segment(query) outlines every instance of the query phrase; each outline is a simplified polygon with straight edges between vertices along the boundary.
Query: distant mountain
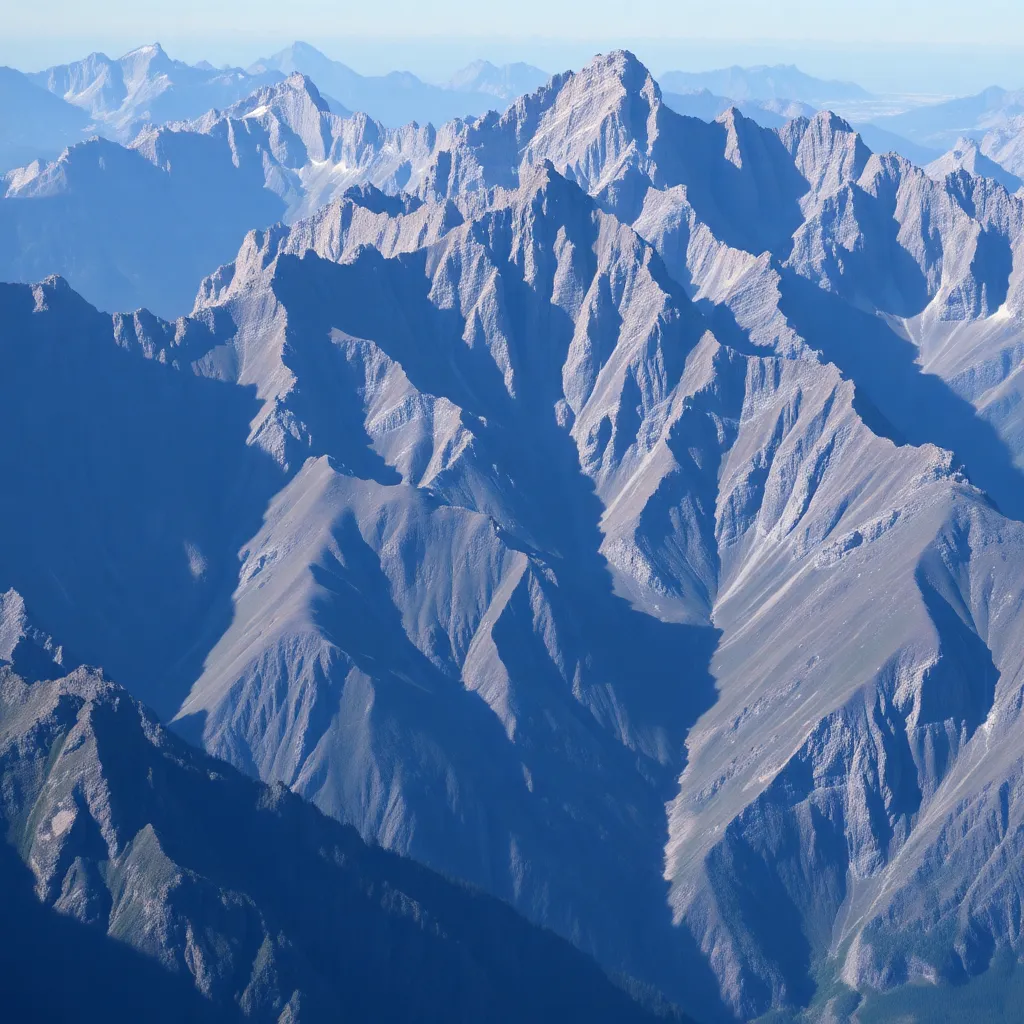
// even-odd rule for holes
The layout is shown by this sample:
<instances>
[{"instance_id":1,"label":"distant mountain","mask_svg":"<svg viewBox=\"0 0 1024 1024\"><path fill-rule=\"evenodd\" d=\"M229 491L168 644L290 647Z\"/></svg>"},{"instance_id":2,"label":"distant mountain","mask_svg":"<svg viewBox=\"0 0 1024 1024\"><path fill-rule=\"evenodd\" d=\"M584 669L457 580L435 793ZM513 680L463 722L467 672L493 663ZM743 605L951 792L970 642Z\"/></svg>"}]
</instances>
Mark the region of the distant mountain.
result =
<instances>
[{"instance_id":1,"label":"distant mountain","mask_svg":"<svg viewBox=\"0 0 1024 1024\"><path fill-rule=\"evenodd\" d=\"M60 273L97 306L110 311L146 307L170 318L190 311L200 280L233 256L248 229L310 212L354 184L373 179L396 189L409 180L413 164L424 165L437 139L432 127L389 130L361 114L345 118L334 113L310 80L295 74L284 81L260 89L222 114L214 111L194 121L144 129L127 147L100 137L74 146L50 165L33 164L0 177L0 279L29 282ZM146 225L146 230L125 231L125 224Z\"/></svg>"},{"instance_id":2,"label":"distant mountain","mask_svg":"<svg viewBox=\"0 0 1024 1024\"><path fill-rule=\"evenodd\" d=\"M858 122L853 126L863 138L866 144L873 152L880 153L895 152L917 165L923 167L937 159L942 155L940 150L931 148L884 129L873 123Z\"/></svg>"},{"instance_id":3,"label":"distant mountain","mask_svg":"<svg viewBox=\"0 0 1024 1024\"><path fill-rule=\"evenodd\" d=\"M1020 178L1012 174L995 161L983 153L981 144L972 139L961 138L954 148L925 167L926 172L932 177L940 180L952 173L963 170L974 176L990 178L998 182L1010 191L1015 193L1024 183Z\"/></svg>"},{"instance_id":4,"label":"distant mountain","mask_svg":"<svg viewBox=\"0 0 1024 1024\"><path fill-rule=\"evenodd\" d=\"M298 72L312 79L321 91L340 102L346 109L362 113L391 128L410 123L440 125L455 118L481 115L492 109L506 107L509 100L547 80L545 73L523 64L498 68L482 62L463 70L448 88L425 83L411 73L395 71L383 76L362 76L340 62L332 60L307 43L297 42L268 58L261 59L248 69L251 74L260 75L276 72L286 75ZM524 83L526 88L519 90L519 83Z\"/></svg>"},{"instance_id":5,"label":"distant mountain","mask_svg":"<svg viewBox=\"0 0 1024 1024\"><path fill-rule=\"evenodd\" d=\"M979 142L980 152L1008 173L1024 180L1024 113L1009 118L1004 122L986 132Z\"/></svg>"},{"instance_id":6,"label":"distant mountain","mask_svg":"<svg viewBox=\"0 0 1024 1024\"><path fill-rule=\"evenodd\" d=\"M396 71L384 76L363 76L305 43L298 42L248 68L216 68L204 61L194 65L170 58L159 44L145 45L115 60L97 52L82 60L24 76L5 68L0 73L0 100L10 124L0 124L0 171L58 155L63 146L81 139L81 130L91 122L97 132L126 143L144 126L192 120L212 109L226 109L263 86L273 86L295 72L315 80L329 107L340 116L359 111L386 125L396 127L412 122L438 125L458 117L479 116L494 108L504 109L512 99L547 82L548 74L523 62L499 67L482 60L463 68L445 87L426 83L409 73ZM24 91L30 82L86 114L79 115Z\"/></svg>"},{"instance_id":7,"label":"distant mountain","mask_svg":"<svg viewBox=\"0 0 1024 1024\"><path fill-rule=\"evenodd\" d=\"M37 87L30 77L10 68L0 66L0 174L12 168L27 164L37 159L50 160L58 156L64 148L82 140L90 121L89 116L79 109Z\"/></svg>"},{"instance_id":8,"label":"distant mountain","mask_svg":"<svg viewBox=\"0 0 1024 1024\"><path fill-rule=\"evenodd\" d=\"M1024 114L1024 91L1009 91L993 86L976 95L914 108L904 113L874 118L873 123L882 128L905 136L915 142L942 150L953 147L962 136L978 139L988 131L1001 128L1015 118Z\"/></svg>"},{"instance_id":9,"label":"distant mountain","mask_svg":"<svg viewBox=\"0 0 1024 1024\"><path fill-rule=\"evenodd\" d=\"M354 829L326 818L281 786L266 787L194 749L160 726L151 713L95 670L79 669L54 681L24 678L0 666L0 821L4 830L0 868L6 906L20 912L0 940L0 994L12 1019L80 1020L370 1020L386 1022L567 1021L644 1022L656 1019L611 984L598 967L564 941L523 921L506 905L363 842ZM43 980L59 956L60 983Z\"/></svg>"},{"instance_id":10,"label":"distant mountain","mask_svg":"<svg viewBox=\"0 0 1024 1024\"><path fill-rule=\"evenodd\" d=\"M668 71L659 76L660 85L668 92L683 93L706 89L715 94L729 97L739 102L781 99L795 100L820 106L830 101L865 99L871 94L852 82L819 79L808 75L791 65L762 66L746 67L737 66L705 72Z\"/></svg>"},{"instance_id":11,"label":"distant mountain","mask_svg":"<svg viewBox=\"0 0 1024 1024\"><path fill-rule=\"evenodd\" d=\"M664 92L663 97L666 105L678 113L712 121L733 107L763 127L777 128L796 117L811 117L817 112L816 108L798 101L782 100L738 101L722 96L716 96L705 88L697 91L682 93Z\"/></svg>"},{"instance_id":12,"label":"distant mountain","mask_svg":"<svg viewBox=\"0 0 1024 1024\"><path fill-rule=\"evenodd\" d=\"M491 95L503 100L510 101L521 95L535 91L549 80L550 74L528 64L520 62L497 66L488 61L481 60L470 64L456 73L447 84L447 88L455 91Z\"/></svg>"},{"instance_id":13,"label":"distant mountain","mask_svg":"<svg viewBox=\"0 0 1024 1024\"><path fill-rule=\"evenodd\" d=\"M790 120L799 117L813 117L819 108L796 100L778 99L738 101L715 95L706 89L684 93L665 92L663 96L666 105L680 114L698 117L704 120L714 120L733 106L744 116L767 128L780 128ZM940 153L871 124L856 124L856 129L874 152L896 152L922 166L938 158Z\"/></svg>"},{"instance_id":14,"label":"distant mountain","mask_svg":"<svg viewBox=\"0 0 1024 1024\"><path fill-rule=\"evenodd\" d=\"M102 53L93 53L81 61L53 67L28 76L33 82L73 105L87 111L105 133L124 141L131 137L145 123L158 124L197 117L211 108L227 106L244 97L261 85L281 80L284 76L278 72L268 71L253 75L239 69L216 69L205 63L195 66L170 58L158 43L138 48L113 61Z\"/></svg>"},{"instance_id":15,"label":"distant mountain","mask_svg":"<svg viewBox=\"0 0 1024 1024\"><path fill-rule=\"evenodd\" d=\"M64 275L94 303L107 310L135 309L145 305L172 318L190 310L197 280L228 258L253 224L271 225L286 209L284 201L267 188L262 157L256 151L232 146L225 137L160 129L139 138L130 148L100 137L73 146L50 165L34 164L0 179L0 280L32 281L57 273ZM240 151L244 162L234 162Z\"/></svg>"}]
</instances>

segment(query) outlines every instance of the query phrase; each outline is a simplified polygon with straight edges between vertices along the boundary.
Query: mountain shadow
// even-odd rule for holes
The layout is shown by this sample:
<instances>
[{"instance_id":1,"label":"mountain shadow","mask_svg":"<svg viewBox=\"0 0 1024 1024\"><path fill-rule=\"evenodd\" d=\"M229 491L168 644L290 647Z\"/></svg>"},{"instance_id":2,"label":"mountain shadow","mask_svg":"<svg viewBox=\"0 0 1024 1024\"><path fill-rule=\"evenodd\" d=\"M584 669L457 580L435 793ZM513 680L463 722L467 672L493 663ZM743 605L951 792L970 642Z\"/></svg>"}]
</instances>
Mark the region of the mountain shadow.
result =
<instances>
[{"instance_id":1,"label":"mountain shadow","mask_svg":"<svg viewBox=\"0 0 1024 1024\"><path fill-rule=\"evenodd\" d=\"M231 620L240 546L258 530L268 499L284 483L281 471L264 452L245 443L259 403L252 391L176 369L119 345L111 319L97 312L57 278L37 287L0 285L0 375L5 383L5 419L11 435L0 451L0 474L9 497L0 510L0 587L18 589L36 620L89 664L102 665L166 716L174 712L200 671L206 653Z\"/></svg>"},{"instance_id":2,"label":"mountain shadow","mask_svg":"<svg viewBox=\"0 0 1024 1024\"><path fill-rule=\"evenodd\" d=\"M1014 464L1009 450L990 423L981 418L967 401L955 394L941 378L923 371L917 362L917 347L896 334L880 317L860 310L789 270L783 273L781 308L796 330L847 376L882 416L873 418L873 428L884 431L887 421L896 431L885 434L897 444L932 444L951 451L972 482L986 492L1004 515L1024 521L1024 474Z\"/></svg>"}]
</instances>

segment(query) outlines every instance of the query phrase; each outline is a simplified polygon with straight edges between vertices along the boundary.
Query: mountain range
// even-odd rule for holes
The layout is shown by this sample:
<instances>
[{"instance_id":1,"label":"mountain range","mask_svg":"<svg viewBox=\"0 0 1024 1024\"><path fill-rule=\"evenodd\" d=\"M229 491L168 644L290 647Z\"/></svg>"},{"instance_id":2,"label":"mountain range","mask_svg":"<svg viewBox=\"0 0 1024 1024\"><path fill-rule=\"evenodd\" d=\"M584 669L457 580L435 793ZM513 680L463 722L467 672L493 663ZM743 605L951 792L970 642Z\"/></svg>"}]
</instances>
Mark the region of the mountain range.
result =
<instances>
[{"instance_id":1,"label":"mountain range","mask_svg":"<svg viewBox=\"0 0 1024 1024\"><path fill-rule=\"evenodd\" d=\"M437 125L456 118L482 115L495 108L504 109L511 100L544 84L550 76L538 69L523 63L498 67L486 61L478 61L459 71L450 82L442 86L428 84L408 72L395 72L382 76L362 76L340 62L331 59L307 43L297 42L272 56L259 60L248 69L251 74L260 75L276 72L285 75L299 73L313 80L321 90L350 111L362 112L386 126L396 128L412 122Z\"/></svg>"},{"instance_id":2,"label":"mountain range","mask_svg":"<svg viewBox=\"0 0 1024 1024\"><path fill-rule=\"evenodd\" d=\"M706 88L680 93L666 92L662 95L667 105L678 113L711 122L733 107L763 127L776 128L797 117L809 117L817 113L817 108L803 102L786 99L762 99L737 101L726 96L718 96Z\"/></svg>"},{"instance_id":3,"label":"mountain range","mask_svg":"<svg viewBox=\"0 0 1024 1024\"><path fill-rule=\"evenodd\" d=\"M170 57L158 43L140 47L115 60L96 52L82 60L23 75L7 67L0 71L0 115L12 121L1 123L5 148L0 151L0 171L58 155L65 146L81 140L88 130L128 143L144 126L194 120L212 109L227 109L263 86L271 86L298 72L315 80L337 113L363 112L385 124L396 127L414 121L438 125L453 118L480 115L542 85L550 76L524 62L499 67L480 60L458 71L445 86L426 83L410 73L396 72L383 76L363 76L305 43L297 43L246 68L214 67L205 61L194 65ZM48 93L56 98L48 102L38 92Z\"/></svg>"},{"instance_id":4,"label":"mountain range","mask_svg":"<svg viewBox=\"0 0 1024 1024\"><path fill-rule=\"evenodd\" d=\"M352 115L323 96L310 78L296 72L285 79L260 88L222 112L213 110L194 120L144 128L126 147L98 137L72 147L49 166L38 162L6 174L4 198L0 198L0 238L7 239L0 262L0 279L30 282L58 272L94 303L106 310L146 307L171 319L190 310L197 280L233 256L247 228L308 217L353 184L370 183L389 192L419 189L435 152L452 150L499 117L495 112L474 128L472 119L450 121L437 129L412 123L393 130L361 113ZM709 119L730 108L728 100L702 93L667 96L668 106ZM744 106L763 126L782 127L789 116L814 114L809 106L765 101ZM154 252L144 234L116 232L122 213L138 224L148 222L164 241ZM553 91L566 76L558 76L541 90Z\"/></svg>"},{"instance_id":5,"label":"mountain range","mask_svg":"<svg viewBox=\"0 0 1024 1024\"><path fill-rule=\"evenodd\" d=\"M805 102L787 99L760 99L736 101L726 96L718 96L706 89L682 93L664 92L663 97L665 104L678 113L712 122L732 108L761 126L774 129L780 128L789 121L801 117L809 118L818 113L819 107ZM868 122L853 125L865 143L876 152L894 152L922 166L934 163L942 157L939 151L920 144Z\"/></svg>"},{"instance_id":6,"label":"mountain range","mask_svg":"<svg viewBox=\"0 0 1024 1024\"><path fill-rule=\"evenodd\" d=\"M448 89L472 94L490 95L502 100L511 101L544 85L550 76L534 66L521 62L497 66L487 60L478 60L459 70L447 83Z\"/></svg>"},{"instance_id":7,"label":"mountain range","mask_svg":"<svg viewBox=\"0 0 1024 1024\"><path fill-rule=\"evenodd\" d=\"M96 311L61 278L0 288L0 370L8 383L7 422L20 443L0 450L10 500L0 514L4 681L5 781L6 821L43 901L165 963L178 956L201 992L242 1009L379 997L377 960L358 975L368 988L339 989L303 916L339 885L383 942L412 942L437 1007L471 970L480 1004L556 958L568 1001L509 1012L576 1014L587 988L613 1015L641 1014L585 960L481 895L467 905L428 869L472 883L590 955L649 1006L707 1021L929 1019L928 1000L965 1000L996 976L1007 992L1024 945L1020 923L1022 654L1024 647L1023 199L966 148L926 170L869 143L836 114L753 106L768 127L697 92L711 120L682 115L635 56L616 50L484 116L400 129L336 112L309 75L293 73L194 121L145 129L127 148L101 139L74 147L56 163L10 174L0 217L18 225L24 208L94 211L96 232L137 182L136 241L183 269L165 308L182 314L186 277L214 259L185 316ZM137 913L110 927L133 849L159 838L138 869L146 879L181 877L206 896L156 940ZM72 807L52 766L62 699L84 723L80 778L101 780ZM503 947L483 946L472 964L423 938L445 913L444 937L474 952L498 913L525 958L510 982ZM167 243L174 214L149 208L166 193L200 224L231 198L222 236ZM213 828L204 848L161 801L247 824L235 836ZM245 869L263 848L296 867L295 900L274 890L275 871ZM49 245L67 263L100 268L86 232ZM88 794L117 786L133 826L120 828ZM422 907L408 936L392 918L407 900ZM381 878L405 899L365 904ZM96 739L113 706L125 738ZM232 908L259 916L259 928L223 924ZM336 844L352 874L325 876ZM43 231L24 227L17 258ZM243 957L230 936L255 936Z\"/></svg>"},{"instance_id":8,"label":"mountain range","mask_svg":"<svg viewBox=\"0 0 1024 1024\"><path fill-rule=\"evenodd\" d=\"M954 145L961 136L979 138L988 131L1004 128L1010 122L1024 113L1024 92L1008 90L993 86L974 96L955 98L939 103L916 107L903 113L878 117L875 122L878 126L904 136L915 142L941 149Z\"/></svg>"},{"instance_id":9,"label":"mountain range","mask_svg":"<svg viewBox=\"0 0 1024 1024\"><path fill-rule=\"evenodd\" d=\"M7 906L21 912L18 938L7 928L0 944L0 991L14 1019L283 1020L373 1019L382 1021L539 1020L651 1021L656 1019L608 981L595 964L549 932L529 926L506 905L361 841L354 829L327 819L282 786L265 787L201 753L164 729L150 712L95 670L50 662L51 673L18 675L46 661L36 630L26 633L24 605L13 591L6 593L1 630L22 632L18 646L44 655L0 666L0 758L5 786L0 811L8 839L1 858ZM45 976L56 956L61 961L61 986Z\"/></svg>"},{"instance_id":10,"label":"mountain range","mask_svg":"<svg viewBox=\"0 0 1024 1024\"><path fill-rule=\"evenodd\" d=\"M6 189L0 205L0 280L31 281L59 272L99 306L108 310L135 309L145 305L172 318L190 308L197 280L233 253L249 227L275 223L285 212L286 202L267 187L259 141L240 147L226 136L152 128L127 147L98 136L69 148L54 162L9 172L0 182ZM134 230L134 226L147 224L147 231Z\"/></svg>"},{"instance_id":11,"label":"mountain range","mask_svg":"<svg viewBox=\"0 0 1024 1024\"><path fill-rule=\"evenodd\" d=\"M170 58L158 43L136 48L115 61L101 53L93 53L81 61L49 68L29 76L33 82L50 93L87 112L99 129L115 138L129 139L146 123L162 123L196 117L213 107L226 106L244 97L261 85L280 80L284 76L275 73L252 75L238 68L215 69L208 64L192 65Z\"/></svg>"},{"instance_id":12,"label":"mountain range","mask_svg":"<svg viewBox=\"0 0 1024 1024\"><path fill-rule=\"evenodd\" d=\"M713 93L730 97L737 102L780 100L804 102L818 106L830 102L867 99L871 95L856 83L834 80L825 80L808 75L792 65L760 66L749 67L736 66L703 72L667 71L659 76L658 81L664 89L671 92L684 93L707 89Z\"/></svg>"}]
</instances>

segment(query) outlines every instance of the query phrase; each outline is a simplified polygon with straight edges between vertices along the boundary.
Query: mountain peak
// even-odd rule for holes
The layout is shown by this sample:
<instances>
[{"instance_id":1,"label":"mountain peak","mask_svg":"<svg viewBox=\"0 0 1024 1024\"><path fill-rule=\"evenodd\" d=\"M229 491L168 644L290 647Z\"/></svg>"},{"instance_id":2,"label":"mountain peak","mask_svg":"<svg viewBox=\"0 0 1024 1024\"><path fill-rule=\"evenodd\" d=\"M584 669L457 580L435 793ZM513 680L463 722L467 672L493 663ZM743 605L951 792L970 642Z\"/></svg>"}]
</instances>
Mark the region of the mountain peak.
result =
<instances>
[{"instance_id":1,"label":"mountain peak","mask_svg":"<svg viewBox=\"0 0 1024 1024\"><path fill-rule=\"evenodd\" d=\"M301 40L295 40L284 52L290 52L294 54L299 54L315 56L326 59L326 55L311 44Z\"/></svg>"},{"instance_id":2,"label":"mountain peak","mask_svg":"<svg viewBox=\"0 0 1024 1024\"><path fill-rule=\"evenodd\" d=\"M138 84L153 74L155 68L169 70L178 63L174 61L168 56L159 43L154 43L143 46L131 51L120 58L119 63L124 71L126 78L126 82Z\"/></svg>"},{"instance_id":3,"label":"mountain peak","mask_svg":"<svg viewBox=\"0 0 1024 1024\"><path fill-rule=\"evenodd\" d=\"M955 156L960 157L980 152L980 148L978 143L975 139L961 135L950 152Z\"/></svg>"},{"instance_id":4,"label":"mountain peak","mask_svg":"<svg viewBox=\"0 0 1024 1024\"><path fill-rule=\"evenodd\" d=\"M978 141L966 136L961 136L950 150L924 168L929 177L939 181L945 180L949 175L965 172L970 175L994 180L1011 192L1016 192L1024 183L1021 178L1007 170L996 161L987 156Z\"/></svg>"},{"instance_id":5,"label":"mountain peak","mask_svg":"<svg viewBox=\"0 0 1024 1024\"><path fill-rule=\"evenodd\" d=\"M35 626L31 621L22 595L13 588L0 595L0 666L8 665L29 683L44 679L55 679L64 676L77 665L66 656L63 647L55 643L52 637Z\"/></svg>"},{"instance_id":6,"label":"mountain peak","mask_svg":"<svg viewBox=\"0 0 1024 1024\"><path fill-rule=\"evenodd\" d=\"M166 52L158 41L150 44L146 44L129 51L122 56L122 60L135 57L149 57L166 56Z\"/></svg>"},{"instance_id":7,"label":"mountain peak","mask_svg":"<svg viewBox=\"0 0 1024 1024\"><path fill-rule=\"evenodd\" d=\"M309 96L322 110L327 111L329 108L311 77L297 71L290 74L280 86L281 91L287 89L302 92Z\"/></svg>"},{"instance_id":8,"label":"mountain peak","mask_svg":"<svg viewBox=\"0 0 1024 1024\"><path fill-rule=\"evenodd\" d=\"M521 201L532 202L539 196L571 194L583 202L590 203L590 198L576 185L567 180L565 176L559 173L551 160L545 159L524 169L521 176L518 189L512 193Z\"/></svg>"},{"instance_id":9,"label":"mountain peak","mask_svg":"<svg viewBox=\"0 0 1024 1024\"><path fill-rule=\"evenodd\" d=\"M597 76L613 76L618 78L629 91L641 89L648 81L653 82L653 78L649 70L631 51L624 49L617 49L594 57L581 73Z\"/></svg>"},{"instance_id":10,"label":"mountain peak","mask_svg":"<svg viewBox=\"0 0 1024 1024\"><path fill-rule=\"evenodd\" d=\"M844 118L830 110L826 109L818 112L811 117L810 121L834 133L852 133L856 130Z\"/></svg>"},{"instance_id":11,"label":"mountain peak","mask_svg":"<svg viewBox=\"0 0 1024 1024\"><path fill-rule=\"evenodd\" d=\"M284 107L293 108L295 104L311 104L320 114L329 114L330 107L311 78L298 71L293 71L283 80L264 86L224 111L225 116L236 118L255 117L273 110L282 115ZM284 116L290 122L294 120L295 110ZM298 130L298 125L290 124L293 130Z\"/></svg>"},{"instance_id":12,"label":"mountain peak","mask_svg":"<svg viewBox=\"0 0 1024 1024\"><path fill-rule=\"evenodd\" d=\"M1000 86L994 85L983 90L979 95L985 99L998 102L1008 95L1008 90Z\"/></svg>"},{"instance_id":13,"label":"mountain peak","mask_svg":"<svg viewBox=\"0 0 1024 1024\"><path fill-rule=\"evenodd\" d=\"M645 119L650 111L661 105L662 96L660 87L644 64L630 50L618 49L596 56L578 72L569 72L551 79L553 90L549 94L560 108L574 108L574 119L579 121L577 132L596 117L603 117L613 109L635 124L638 117ZM640 104L633 103L632 99L640 99Z\"/></svg>"},{"instance_id":14,"label":"mountain peak","mask_svg":"<svg viewBox=\"0 0 1024 1024\"><path fill-rule=\"evenodd\" d=\"M716 122L730 126L739 121L749 120L735 104L731 104L720 114L715 118Z\"/></svg>"}]
</instances>

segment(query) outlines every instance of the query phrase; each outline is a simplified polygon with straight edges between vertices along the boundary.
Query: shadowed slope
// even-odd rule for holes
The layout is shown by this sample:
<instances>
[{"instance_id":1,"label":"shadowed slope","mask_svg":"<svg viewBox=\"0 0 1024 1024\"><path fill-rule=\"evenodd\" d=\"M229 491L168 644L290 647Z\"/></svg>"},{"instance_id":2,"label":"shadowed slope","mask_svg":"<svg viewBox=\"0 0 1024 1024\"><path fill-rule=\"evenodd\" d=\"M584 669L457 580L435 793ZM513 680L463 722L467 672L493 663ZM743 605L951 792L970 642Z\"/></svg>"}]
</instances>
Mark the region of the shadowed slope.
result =
<instances>
[{"instance_id":1,"label":"shadowed slope","mask_svg":"<svg viewBox=\"0 0 1024 1024\"><path fill-rule=\"evenodd\" d=\"M258 527L266 500L283 480L263 453L246 445L250 421L259 407L247 391L145 358L138 338L149 334L171 344L174 329L146 314L111 319L95 311L58 278L36 286L0 286L0 373L7 384L6 414L18 427L18 440L0 450L0 475L18 500L3 503L0 518L6 542L0 551L0 586L18 588L38 616L80 659L109 666L165 714L172 712L200 668L206 649L227 625L237 573L237 548Z\"/></svg>"},{"instance_id":2,"label":"shadowed slope","mask_svg":"<svg viewBox=\"0 0 1024 1024\"><path fill-rule=\"evenodd\" d=\"M28 683L0 668L0 767L5 785L1 808L10 839L34 868L37 896L67 917L53 920L29 896L28 943L37 943L42 920L78 963L77 943L93 943L92 964L100 971L139 959L139 970L100 995L91 991L102 973L77 994L83 1019L99 1016L104 1002L111 1019L127 1019L140 1002L139 984L149 979L148 1000L166 998L156 1011L232 1019L239 1008L247 1019L327 1020L340 1016L388 1021L552 1020L639 1021L653 1019L608 981L595 965L555 936L528 925L503 904L361 842L354 830L331 821L282 788L267 788L194 750L164 730L121 689L82 669L61 681ZM191 1011L185 981L190 981L214 1006ZM16 891L23 869L3 859ZM112 939L125 943L119 956Z\"/></svg>"}]
</instances>

